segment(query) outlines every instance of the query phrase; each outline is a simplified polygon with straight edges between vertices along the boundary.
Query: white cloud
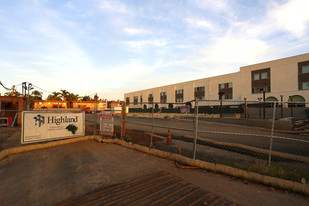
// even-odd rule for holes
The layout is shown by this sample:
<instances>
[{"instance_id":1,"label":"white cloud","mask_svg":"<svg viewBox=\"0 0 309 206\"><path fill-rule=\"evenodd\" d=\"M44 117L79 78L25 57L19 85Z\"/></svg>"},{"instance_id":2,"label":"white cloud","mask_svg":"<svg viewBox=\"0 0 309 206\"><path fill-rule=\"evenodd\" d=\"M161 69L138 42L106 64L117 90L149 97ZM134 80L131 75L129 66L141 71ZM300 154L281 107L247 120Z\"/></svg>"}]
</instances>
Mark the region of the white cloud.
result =
<instances>
[{"instance_id":1,"label":"white cloud","mask_svg":"<svg viewBox=\"0 0 309 206\"><path fill-rule=\"evenodd\" d=\"M281 5L276 5L275 8L270 11L270 15L276 22L280 28L289 32L292 33L298 37L303 36L305 33L306 28L308 27L309 21L309 14L308 10L309 6L309 1L307 0L291 0L286 3Z\"/></svg>"},{"instance_id":2,"label":"white cloud","mask_svg":"<svg viewBox=\"0 0 309 206\"><path fill-rule=\"evenodd\" d=\"M135 35L146 34L150 33L148 30L136 28L124 28L124 32L130 35Z\"/></svg>"},{"instance_id":3,"label":"white cloud","mask_svg":"<svg viewBox=\"0 0 309 206\"><path fill-rule=\"evenodd\" d=\"M36 61L27 61L27 65L28 64L39 67L46 67L51 65L52 64L48 62Z\"/></svg>"},{"instance_id":4,"label":"white cloud","mask_svg":"<svg viewBox=\"0 0 309 206\"><path fill-rule=\"evenodd\" d=\"M128 41L124 42L125 44L134 49L139 49L137 50L144 49L150 47L162 47L167 45L168 44L167 40L163 39L155 39L151 40L146 40L132 41Z\"/></svg>"},{"instance_id":5,"label":"white cloud","mask_svg":"<svg viewBox=\"0 0 309 206\"><path fill-rule=\"evenodd\" d=\"M129 15L134 15L134 13L124 4L118 1L99 1L99 7L101 10L108 11L114 13Z\"/></svg>"},{"instance_id":6,"label":"white cloud","mask_svg":"<svg viewBox=\"0 0 309 206\"><path fill-rule=\"evenodd\" d=\"M194 18L186 18L185 20L189 25L190 26L201 29L213 30L217 30L216 29L212 22L202 19Z\"/></svg>"},{"instance_id":7,"label":"white cloud","mask_svg":"<svg viewBox=\"0 0 309 206\"><path fill-rule=\"evenodd\" d=\"M197 7L205 9L210 9L216 11L221 11L225 12L229 10L229 3L231 3L231 1L229 0L202 0L204 1L196 0L191 0L191 2L197 6Z\"/></svg>"}]
</instances>

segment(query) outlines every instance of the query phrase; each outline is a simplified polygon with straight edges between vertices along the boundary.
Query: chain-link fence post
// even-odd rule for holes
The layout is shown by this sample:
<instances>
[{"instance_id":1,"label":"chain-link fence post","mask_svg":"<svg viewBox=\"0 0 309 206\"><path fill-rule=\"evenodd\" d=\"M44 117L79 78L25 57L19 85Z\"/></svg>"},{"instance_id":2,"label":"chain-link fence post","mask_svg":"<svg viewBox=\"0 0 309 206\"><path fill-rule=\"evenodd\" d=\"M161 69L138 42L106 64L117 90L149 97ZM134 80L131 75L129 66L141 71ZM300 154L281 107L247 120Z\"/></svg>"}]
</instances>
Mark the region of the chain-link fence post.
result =
<instances>
[{"instance_id":1,"label":"chain-link fence post","mask_svg":"<svg viewBox=\"0 0 309 206\"><path fill-rule=\"evenodd\" d=\"M193 147L193 159L196 159L196 148L197 138L198 122L198 101L196 97L195 99L195 104L194 119L194 132Z\"/></svg>"},{"instance_id":2,"label":"chain-link fence post","mask_svg":"<svg viewBox=\"0 0 309 206\"><path fill-rule=\"evenodd\" d=\"M150 140L149 148L152 148L153 138L154 124L154 104L152 101L152 128Z\"/></svg>"},{"instance_id":3,"label":"chain-link fence post","mask_svg":"<svg viewBox=\"0 0 309 206\"><path fill-rule=\"evenodd\" d=\"M121 139L123 140L125 136L125 125L126 109L126 104L123 100L122 104L121 115Z\"/></svg>"},{"instance_id":4,"label":"chain-link fence post","mask_svg":"<svg viewBox=\"0 0 309 206\"><path fill-rule=\"evenodd\" d=\"M247 100L246 102L247 98L244 98L244 102L245 100L244 105L244 118L248 117L247 116Z\"/></svg>"},{"instance_id":5,"label":"chain-link fence post","mask_svg":"<svg viewBox=\"0 0 309 206\"><path fill-rule=\"evenodd\" d=\"M2 103L0 99L0 151L2 151L2 139L3 139L1 130L2 126L3 125L1 125L3 120L2 119L2 104L1 106Z\"/></svg>"},{"instance_id":6,"label":"chain-link fence post","mask_svg":"<svg viewBox=\"0 0 309 206\"><path fill-rule=\"evenodd\" d=\"M276 110L276 104L277 103L273 102L273 114L272 121L271 134L270 143L269 154L269 158L268 165L270 168L271 164L271 158L272 146L273 140L274 128L275 124Z\"/></svg>"},{"instance_id":7,"label":"chain-link fence post","mask_svg":"<svg viewBox=\"0 0 309 206\"><path fill-rule=\"evenodd\" d=\"M96 135L97 133L97 103L95 103L94 108L94 112L93 123L94 133L92 134Z\"/></svg>"}]
</instances>

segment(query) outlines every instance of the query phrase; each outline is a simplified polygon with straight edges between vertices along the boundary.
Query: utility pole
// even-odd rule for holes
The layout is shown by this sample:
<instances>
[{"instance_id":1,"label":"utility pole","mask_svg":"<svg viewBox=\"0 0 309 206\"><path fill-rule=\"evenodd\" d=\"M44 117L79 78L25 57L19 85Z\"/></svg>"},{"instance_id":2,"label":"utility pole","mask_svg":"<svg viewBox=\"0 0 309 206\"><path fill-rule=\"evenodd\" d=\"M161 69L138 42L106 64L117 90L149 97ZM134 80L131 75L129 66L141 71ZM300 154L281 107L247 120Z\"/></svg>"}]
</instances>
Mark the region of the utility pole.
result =
<instances>
[{"instance_id":1,"label":"utility pole","mask_svg":"<svg viewBox=\"0 0 309 206\"><path fill-rule=\"evenodd\" d=\"M27 110L30 110L30 100L29 102L30 94L30 90L34 89L33 88L31 83L28 83L28 89L27 102Z\"/></svg>"}]
</instances>

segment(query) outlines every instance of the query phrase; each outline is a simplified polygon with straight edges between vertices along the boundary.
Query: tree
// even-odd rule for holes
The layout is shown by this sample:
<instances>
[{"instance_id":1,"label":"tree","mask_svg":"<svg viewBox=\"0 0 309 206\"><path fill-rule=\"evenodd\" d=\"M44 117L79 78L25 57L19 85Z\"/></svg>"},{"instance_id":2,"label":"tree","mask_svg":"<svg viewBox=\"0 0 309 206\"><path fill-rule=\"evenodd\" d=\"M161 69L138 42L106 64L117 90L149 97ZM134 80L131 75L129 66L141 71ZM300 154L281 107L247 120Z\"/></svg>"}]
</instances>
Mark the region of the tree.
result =
<instances>
[{"instance_id":1,"label":"tree","mask_svg":"<svg viewBox=\"0 0 309 206\"><path fill-rule=\"evenodd\" d=\"M62 92L60 94L63 100L67 100L69 98L67 98L70 93L66 90L59 90Z\"/></svg>"},{"instance_id":2,"label":"tree","mask_svg":"<svg viewBox=\"0 0 309 206\"><path fill-rule=\"evenodd\" d=\"M71 101L78 101L80 97L79 96L78 94L70 93L68 91L67 98L67 102L69 107L72 108L73 106L73 102Z\"/></svg>"},{"instance_id":3,"label":"tree","mask_svg":"<svg viewBox=\"0 0 309 206\"><path fill-rule=\"evenodd\" d=\"M42 97L43 93L38 91L39 90L34 90L31 94L32 100L42 100Z\"/></svg>"},{"instance_id":4,"label":"tree","mask_svg":"<svg viewBox=\"0 0 309 206\"><path fill-rule=\"evenodd\" d=\"M99 96L96 94L94 97L94 101L98 101L99 100Z\"/></svg>"},{"instance_id":5,"label":"tree","mask_svg":"<svg viewBox=\"0 0 309 206\"><path fill-rule=\"evenodd\" d=\"M58 96L62 93L58 92L52 92L52 94L48 95L47 100L60 100L62 99Z\"/></svg>"},{"instance_id":6,"label":"tree","mask_svg":"<svg viewBox=\"0 0 309 206\"><path fill-rule=\"evenodd\" d=\"M21 93L15 90L14 95L15 96L21 96ZM8 96L12 96L12 92L7 92L3 95Z\"/></svg>"},{"instance_id":7,"label":"tree","mask_svg":"<svg viewBox=\"0 0 309 206\"><path fill-rule=\"evenodd\" d=\"M82 101L91 101L91 97L89 96L83 96Z\"/></svg>"}]
</instances>

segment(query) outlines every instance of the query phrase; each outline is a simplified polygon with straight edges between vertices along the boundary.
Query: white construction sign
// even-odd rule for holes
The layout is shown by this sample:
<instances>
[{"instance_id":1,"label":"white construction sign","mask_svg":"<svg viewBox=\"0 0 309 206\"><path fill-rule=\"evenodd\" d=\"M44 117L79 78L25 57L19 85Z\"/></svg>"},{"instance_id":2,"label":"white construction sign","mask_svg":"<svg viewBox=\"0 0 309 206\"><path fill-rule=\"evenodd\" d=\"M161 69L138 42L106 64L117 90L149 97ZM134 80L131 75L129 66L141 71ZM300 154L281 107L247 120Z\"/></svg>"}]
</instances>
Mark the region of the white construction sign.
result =
<instances>
[{"instance_id":1,"label":"white construction sign","mask_svg":"<svg viewBox=\"0 0 309 206\"><path fill-rule=\"evenodd\" d=\"M61 139L77 137L85 135L85 113L83 112L76 113L72 112L42 112L38 111L38 112L27 111L22 113L22 124L21 143L23 144L37 142L47 141L55 139Z\"/></svg>"},{"instance_id":2,"label":"white construction sign","mask_svg":"<svg viewBox=\"0 0 309 206\"><path fill-rule=\"evenodd\" d=\"M100 134L102 135L113 136L114 132L114 114L112 112L108 111L102 111L100 114Z\"/></svg>"}]
</instances>

